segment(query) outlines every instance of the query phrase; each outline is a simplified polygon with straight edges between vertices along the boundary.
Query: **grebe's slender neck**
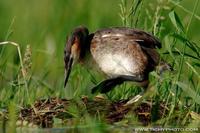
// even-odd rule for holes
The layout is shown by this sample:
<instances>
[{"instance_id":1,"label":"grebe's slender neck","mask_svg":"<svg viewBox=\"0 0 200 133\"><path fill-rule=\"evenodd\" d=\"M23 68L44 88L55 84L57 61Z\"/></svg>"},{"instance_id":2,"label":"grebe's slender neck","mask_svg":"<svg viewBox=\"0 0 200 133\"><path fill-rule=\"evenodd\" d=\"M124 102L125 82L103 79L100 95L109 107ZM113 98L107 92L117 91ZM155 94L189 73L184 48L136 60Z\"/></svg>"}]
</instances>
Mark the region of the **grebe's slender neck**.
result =
<instances>
[{"instance_id":1,"label":"grebe's slender neck","mask_svg":"<svg viewBox=\"0 0 200 133\"><path fill-rule=\"evenodd\" d=\"M87 59L87 55L88 57L91 53L90 54L90 49L91 41L93 37L93 34L90 34L86 36L85 37L83 40L83 42L80 46L80 60L83 60L81 61L85 60L86 57Z\"/></svg>"}]
</instances>

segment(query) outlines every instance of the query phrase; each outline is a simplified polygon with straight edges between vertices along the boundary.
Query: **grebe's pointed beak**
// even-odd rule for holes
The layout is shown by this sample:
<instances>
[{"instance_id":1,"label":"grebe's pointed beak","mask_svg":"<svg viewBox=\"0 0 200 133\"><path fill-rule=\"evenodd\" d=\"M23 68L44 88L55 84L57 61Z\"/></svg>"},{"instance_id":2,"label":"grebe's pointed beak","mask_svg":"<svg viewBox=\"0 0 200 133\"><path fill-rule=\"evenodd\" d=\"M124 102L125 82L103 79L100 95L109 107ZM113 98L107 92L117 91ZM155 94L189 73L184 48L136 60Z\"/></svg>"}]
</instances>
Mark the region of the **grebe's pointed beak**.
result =
<instances>
[{"instance_id":1,"label":"grebe's pointed beak","mask_svg":"<svg viewBox=\"0 0 200 133\"><path fill-rule=\"evenodd\" d=\"M71 49L74 41L74 38L73 37L69 37L67 41L66 47L65 48L64 55L65 69L65 77L64 86L65 88L68 81L69 76L71 71L71 69L73 62L73 58Z\"/></svg>"},{"instance_id":2,"label":"grebe's pointed beak","mask_svg":"<svg viewBox=\"0 0 200 133\"><path fill-rule=\"evenodd\" d=\"M73 58L71 54L66 56L65 57L65 77L64 86L65 88L68 81L71 70L71 69L73 62Z\"/></svg>"}]
</instances>

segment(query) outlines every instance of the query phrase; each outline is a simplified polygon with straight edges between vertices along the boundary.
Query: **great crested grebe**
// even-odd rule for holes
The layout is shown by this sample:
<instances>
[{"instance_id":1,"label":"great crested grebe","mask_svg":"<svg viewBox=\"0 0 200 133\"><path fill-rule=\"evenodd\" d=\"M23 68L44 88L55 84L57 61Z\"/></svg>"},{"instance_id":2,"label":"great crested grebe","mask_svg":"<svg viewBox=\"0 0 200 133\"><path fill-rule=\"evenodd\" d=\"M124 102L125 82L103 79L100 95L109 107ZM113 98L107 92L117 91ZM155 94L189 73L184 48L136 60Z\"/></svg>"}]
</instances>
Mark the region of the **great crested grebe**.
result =
<instances>
[{"instance_id":1,"label":"great crested grebe","mask_svg":"<svg viewBox=\"0 0 200 133\"><path fill-rule=\"evenodd\" d=\"M92 89L92 93L98 92L105 93L109 91L117 85L121 84L125 81L131 81L141 83L142 87L147 87L148 83L148 78L149 72L153 71L157 66L162 65L164 69L170 69L170 66L168 64L161 60L156 48L161 48L161 44L156 37L152 35L141 30L123 27L119 27L102 29L90 34L86 27L81 26L76 28L68 38L66 46L64 51L65 71L65 86L66 86L70 73L72 65L74 60L77 62L87 61L85 57L89 53L92 58L98 66L102 72L106 74L108 78L100 83Z\"/></svg>"}]
</instances>

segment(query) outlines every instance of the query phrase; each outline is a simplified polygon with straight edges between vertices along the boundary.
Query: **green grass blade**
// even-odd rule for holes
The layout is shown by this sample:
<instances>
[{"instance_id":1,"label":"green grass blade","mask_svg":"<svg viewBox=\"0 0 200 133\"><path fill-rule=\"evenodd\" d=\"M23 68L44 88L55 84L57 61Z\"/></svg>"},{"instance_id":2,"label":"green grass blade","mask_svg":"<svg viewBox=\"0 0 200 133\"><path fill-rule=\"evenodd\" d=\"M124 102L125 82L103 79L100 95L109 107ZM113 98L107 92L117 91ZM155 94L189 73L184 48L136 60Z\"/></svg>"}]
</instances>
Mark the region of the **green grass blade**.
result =
<instances>
[{"instance_id":1,"label":"green grass blade","mask_svg":"<svg viewBox=\"0 0 200 133\"><path fill-rule=\"evenodd\" d=\"M190 86L185 84L181 82L176 82L177 85L182 88L183 92L187 95L194 100L194 102L200 105L200 95L194 91L194 90L190 88Z\"/></svg>"},{"instance_id":2,"label":"green grass blade","mask_svg":"<svg viewBox=\"0 0 200 133\"><path fill-rule=\"evenodd\" d=\"M172 23L179 32L183 32L184 34L184 29L183 25L180 20L180 19L174 10L169 13L169 17Z\"/></svg>"}]
</instances>

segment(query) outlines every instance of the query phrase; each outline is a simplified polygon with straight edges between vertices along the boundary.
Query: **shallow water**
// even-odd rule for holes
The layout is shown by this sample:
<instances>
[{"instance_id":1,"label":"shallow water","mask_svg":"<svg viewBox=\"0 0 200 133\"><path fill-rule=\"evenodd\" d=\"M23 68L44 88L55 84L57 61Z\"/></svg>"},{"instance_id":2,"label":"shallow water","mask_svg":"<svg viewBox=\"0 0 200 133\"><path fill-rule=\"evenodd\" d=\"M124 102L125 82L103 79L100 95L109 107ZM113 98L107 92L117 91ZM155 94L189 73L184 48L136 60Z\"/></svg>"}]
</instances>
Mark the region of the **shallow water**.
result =
<instances>
[{"instance_id":1,"label":"shallow water","mask_svg":"<svg viewBox=\"0 0 200 133\"><path fill-rule=\"evenodd\" d=\"M4 127L3 128L2 123L1 121L0 126L1 124L0 133L7 133L11 131L13 131L17 133L78 133L76 132L81 133L125 133L134 133L135 129L134 127L128 126L115 126L109 125L111 126L105 125L101 125L101 124L93 126L87 126L87 125L68 127L61 127L48 128L30 127L18 127L15 129L8 129L8 127L4 125Z\"/></svg>"},{"instance_id":2,"label":"shallow water","mask_svg":"<svg viewBox=\"0 0 200 133\"><path fill-rule=\"evenodd\" d=\"M128 127L124 128L126 127L106 127L108 128L104 127L100 128L93 127L79 128L81 127L73 128L67 127L63 127L61 128L17 128L17 133L78 133L76 132L81 133L106 133L104 132L109 133L134 133L134 128Z\"/></svg>"}]
</instances>

